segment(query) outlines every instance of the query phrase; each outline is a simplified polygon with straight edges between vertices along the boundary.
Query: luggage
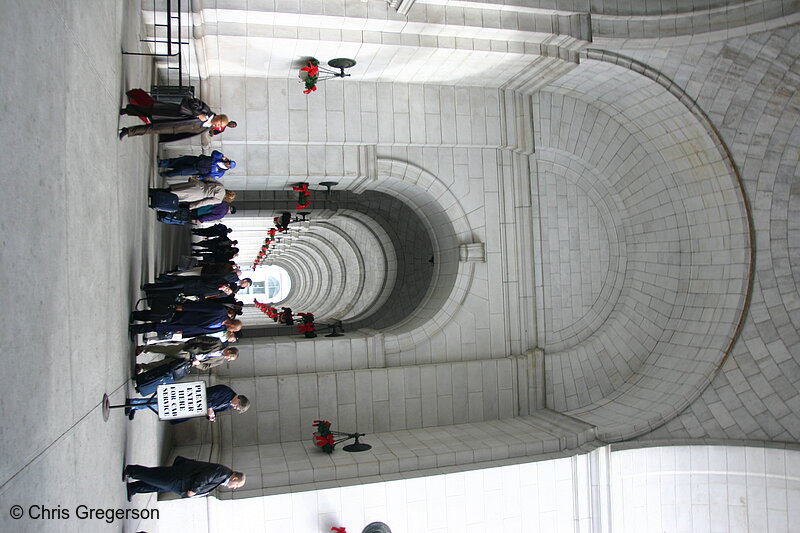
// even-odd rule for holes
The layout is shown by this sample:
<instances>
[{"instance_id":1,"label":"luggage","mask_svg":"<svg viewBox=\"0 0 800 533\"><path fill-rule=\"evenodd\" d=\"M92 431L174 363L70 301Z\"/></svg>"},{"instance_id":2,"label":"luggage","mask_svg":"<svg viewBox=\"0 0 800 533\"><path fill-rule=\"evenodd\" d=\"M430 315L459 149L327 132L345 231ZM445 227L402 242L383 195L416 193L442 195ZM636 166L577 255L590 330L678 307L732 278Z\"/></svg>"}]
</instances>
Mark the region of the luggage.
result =
<instances>
[{"instance_id":1,"label":"luggage","mask_svg":"<svg viewBox=\"0 0 800 533\"><path fill-rule=\"evenodd\" d=\"M151 322L170 321L173 317L175 312L174 307L175 298L170 299L174 302L170 305L165 302L162 298L154 297L152 301L148 298L150 308L147 312L147 317L137 318L141 320Z\"/></svg>"},{"instance_id":2,"label":"luggage","mask_svg":"<svg viewBox=\"0 0 800 533\"><path fill-rule=\"evenodd\" d=\"M141 89L132 89L126 92L130 103L136 105L144 107L152 107L154 103L153 98L145 91ZM145 117L138 117L146 124L151 124L150 118Z\"/></svg>"},{"instance_id":3,"label":"luggage","mask_svg":"<svg viewBox=\"0 0 800 533\"><path fill-rule=\"evenodd\" d=\"M192 219L190 210L184 207L180 207L174 212L169 212L159 211L157 214L157 220L166 224L179 225L187 225L191 223Z\"/></svg>"},{"instance_id":4,"label":"luggage","mask_svg":"<svg viewBox=\"0 0 800 533\"><path fill-rule=\"evenodd\" d=\"M150 208L160 211L171 213L178 211L179 205L179 201L178 196L164 189L150 189L148 195L149 200L148 204Z\"/></svg>"},{"instance_id":5,"label":"luggage","mask_svg":"<svg viewBox=\"0 0 800 533\"><path fill-rule=\"evenodd\" d=\"M155 394L159 385L164 385L171 384L180 380L187 376L191 368L191 362L184 360L170 360L170 361L153 369L138 375L134 379L136 383L135 387L136 391L143 396L150 396Z\"/></svg>"}]
</instances>

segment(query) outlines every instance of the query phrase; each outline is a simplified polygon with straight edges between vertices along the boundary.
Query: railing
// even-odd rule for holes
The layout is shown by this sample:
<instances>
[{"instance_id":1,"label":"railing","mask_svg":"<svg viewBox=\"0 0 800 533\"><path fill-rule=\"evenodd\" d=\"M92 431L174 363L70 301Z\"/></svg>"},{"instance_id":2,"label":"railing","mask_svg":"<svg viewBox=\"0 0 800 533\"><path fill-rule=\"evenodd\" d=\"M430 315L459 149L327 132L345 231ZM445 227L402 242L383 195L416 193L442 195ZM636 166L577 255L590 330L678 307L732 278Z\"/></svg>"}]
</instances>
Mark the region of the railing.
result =
<instances>
[{"instance_id":1,"label":"railing","mask_svg":"<svg viewBox=\"0 0 800 533\"><path fill-rule=\"evenodd\" d=\"M167 79L162 81L165 85L170 86L184 88L184 78L189 85L191 68L191 53L184 54L183 47L190 45L189 40L184 41L183 28L183 22L190 20L191 11L191 0L153 0L153 38L141 39L140 42L153 43L154 52L132 52L122 51L126 55L133 55L159 57L166 58ZM172 73L177 71L177 80L173 79ZM160 45L165 45L165 51L159 51ZM164 8L158 9L156 5L157 1ZM159 22L160 15L164 16L164 22Z\"/></svg>"}]
</instances>

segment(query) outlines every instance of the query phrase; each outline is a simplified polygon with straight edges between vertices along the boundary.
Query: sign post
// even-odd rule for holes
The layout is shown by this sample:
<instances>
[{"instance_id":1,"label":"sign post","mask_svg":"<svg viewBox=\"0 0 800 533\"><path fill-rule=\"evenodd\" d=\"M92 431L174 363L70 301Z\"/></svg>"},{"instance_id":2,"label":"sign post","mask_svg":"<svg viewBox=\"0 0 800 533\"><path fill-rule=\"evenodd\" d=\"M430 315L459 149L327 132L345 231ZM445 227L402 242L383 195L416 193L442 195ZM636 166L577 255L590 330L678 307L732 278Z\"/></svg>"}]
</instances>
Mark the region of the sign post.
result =
<instances>
[{"instance_id":1,"label":"sign post","mask_svg":"<svg viewBox=\"0 0 800 533\"><path fill-rule=\"evenodd\" d=\"M156 393L148 398L127 398L125 403L120 405L110 405L110 399L106 393L103 397L103 418L107 422L111 408L126 408L126 412L132 420L135 409L149 409L158 414L160 420L173 420L205 416L207 412L206 383L202 381L175 383L158 386Z\"/></svg>"}]
</instances>

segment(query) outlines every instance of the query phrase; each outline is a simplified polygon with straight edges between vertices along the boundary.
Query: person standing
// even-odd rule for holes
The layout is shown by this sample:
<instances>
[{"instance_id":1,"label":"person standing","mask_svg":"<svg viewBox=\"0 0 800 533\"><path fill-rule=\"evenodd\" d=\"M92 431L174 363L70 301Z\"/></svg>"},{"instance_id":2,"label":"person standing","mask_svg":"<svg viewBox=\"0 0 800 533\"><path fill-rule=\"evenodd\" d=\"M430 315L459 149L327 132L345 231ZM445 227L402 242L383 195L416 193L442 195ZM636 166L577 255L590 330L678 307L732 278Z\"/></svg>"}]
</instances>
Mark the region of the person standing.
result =
<instances>
[{"instance_id":1,"label":"person standing","mask_svg":"<svg viewBox=\"0 0 800 533\"><path fill-rule=\"evenodd\" d=\"M204 223L213 221L220 220L227 215L236 213L236 207L227 202L223 201L222 203L211 206L205 206L191 211L191 217L200 223Z\"/></svg>"},{"instance_id":2,"label":"person standing","mask_svg":"<svg viewBox=\"0 0 800 533\"><path fill-rule=\"evenodd\" d=\"M238 245L238 240L232 240L225 236L222 237L217 237L194 242L191 245L196 248L203 248L209 250L223 250Z\"/></svg>"},{"instance_id":3,"label":"person standing","mask_svg":"<svg viewBox=\"0 0 800 533\"><path fill-rule=\"evenodd\" d=\"M136 353L137 356L143 353L156 353L171 357L193 358L200 355L209 354L222 351L224 347L221 341L216 338L204 336L198 336L181 343L165 344L156 344L137 346Z\"/></svg>"},{"instance_id":4,"label":"person standing","mask_svg":"<svg viewBox=\"0 0 800 533\"><path fill-rule=\"evenodd\" d=\"M205 181L199 180L191 180L185 183L171 185L166 191L176 195L178 202L187 203L190 210L219 204L223 202L232 202L235 198L237 194L233 191L227 191L222 183L212 180ZM150 191L159 191L164 189L150 189Z\"/></svg>"},{"instance_id":5,"label":"person standing","mask_svg":"<svg viewBox=\"0 0 800 533\"><path fill-rule=\"evenodd\" d=\"M207 409L207 419L212 422L215 422L217 413L232 410L242 414L246 412L250 406L250 401L246 396L238 394L229 387L222 385L215 385L206 389ZM150 409L154 406L150 398L129 398L128 401L130 405L125 408L125 412L131 421L134 418L136 411ZM177 424L191 420L191 418L182 418L170 420L171 424ZM238 354L237 348L230 348L233 350Z\"/></svg>"},{"instance_id":6,"label":"person standing","mask_svg":"<svg viewBox=\"0 0 800 533\"><path fill-rule=\"evenodd\" d=\"M191 118L163 121L157 121L147 125L141 125L122 128L119 133L119 140L129 137L147 135L159 135L159 143L166 143L189 138L209 131L215 127L226 124L230 121L226 115L218 115L202 120L198 118Z\"/></svg>"},{"instance_id":7,"label":"person standing","mask_svg":"<svg viewBox=\"0 0 800 533\"><path fill-rule=\"evenodd\" d=\"M219 179L224 175L227 170L235 168L236 162L231 160L215 149L211 155L202 155L196 156L190 155L186 155L175 158L165 159L159 161L159 168L173 170L165 170L161 172L162 176L168 177L197 175L201 179Z\"/></svg>"},{"instance_id":8,"label":"person standing","mask_svg":"<svg viewBox=\"0 0 800 533\"><path fill-rule=\"evenodd\" d=\"M182 336L187 337L207 334L225 330L232 331L239 331L242 327L241 321L229 318L228 309L224 306L200 303L183 303L176 307L171 319L165 322L153 322L141 324L134 324L130 326L130 333L135 334L151 332L164 333L170 333L181 332ZM135 311L131 314L134 320L147 320L153 318L150 311Z\"/></svg>"},{"instance_id":9,"label":"person standing","mask_svg":"<svg viewBox=\"0 0 800 533\"><path fill-rule=\"evenodd\" d=\"M120 109L120 115L146 117L154 122L162 122L185 119L197 119L204 121L212 118L216 115L205 102L196 98L187 97L183 98L179 104L166 102L156 101L150 106L129 104L124 108Z\"/></svg>"},{"instance_id":10,"label":"person standing","mask_svg":"<svg viewBox=\"0 0 800 533\"><path fill-rule=\"evenodd\" d=\"M123 481L126 482L127 500L131 501L132 496L139 493L166 492L173 492L183 497L204 496L222 485L233 490L244 486L246 478L244 473L232 470L224 465L193 460L178 456L170 467L147 467L135 464L126 465L123 471ZM139 481L128 482L129 477Z\"/></svg>"},{"instance_id":11,"label":"person standing","mask_svg":"<svg viewBox=\"0 0 800 533\"><path fill-rule=\"evenodd\" d=\"M158 297L175 298L180 294L187 296L198 296L200 299L222 297L234 293L239 287L232 287L230 281L221 277L214 277L176 276L169 279L163 279L157 282L144 284L142 288L147 294L148 299Z\"/></svg>"},{"instance_id":12,"label":"person standing","mask_svg":"<svg viewBox=\"0 0 800 533\"><path fill-rule=\"evenodd\" d=\"M194 228L191 230L194 235L206 237L210 238L213 237L221 237L226 236L234 230L221 223L217 223L212 226L204 228Z\"/></svg>"}]
</instances>

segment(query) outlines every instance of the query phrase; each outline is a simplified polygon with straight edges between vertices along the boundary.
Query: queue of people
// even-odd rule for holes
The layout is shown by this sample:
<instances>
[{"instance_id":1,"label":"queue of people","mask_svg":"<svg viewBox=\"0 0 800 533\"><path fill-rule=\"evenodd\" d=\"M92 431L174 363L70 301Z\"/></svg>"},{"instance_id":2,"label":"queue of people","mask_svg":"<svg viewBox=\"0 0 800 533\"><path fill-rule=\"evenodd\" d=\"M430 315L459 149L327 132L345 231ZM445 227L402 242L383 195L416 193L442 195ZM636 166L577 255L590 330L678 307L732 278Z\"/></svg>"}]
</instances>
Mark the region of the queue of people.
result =
<instances>
[{"instance_id":1,"label":"queue of people","mask_svg":"<svg viewBox=\"0 0 800 533\"><path fill-rule=\"evenodd\" d=\"M137 346L136 357L144 355L161 359L149 363L135 365L137 389L143 397L129 399L125 411L131 421L139 410L157 411L151 396L156 388L145 385L164 382L164 376L170 376L169 381L177 381L192 371L209 371L221 365L238 359L239 351L234 345L244 324L236 317L242 313L243 303L235 298L238 291L253 284L249 278L240 278L242 272L232 261L208 262L194 269L162 273L155 281L142 286L148 308L131 312L131 336L155 332L157 338ZM205 495L218 486L236 488L244 484L245 474L232 472L222 465L186 460L179 465L152 468L135 465L126 466L125 480L129 476L138 480L126 484L128 501L137 493L172 491L186 497ZM207 420L214 423L219 413L227 411L245 413L250 405L250 400L224 384L206 387ZM225 237L231 230L220 223L208 228L195 228L204 239L198 247L205 250L222 250L236 242ZM229 473L224 480L221 475L206 480L208 473ZM189 419L176 419L173 424L184 422ZM202 482L195 480L196 475L203 477ZM170 340L180 334L180 341Z\"/></svg>"},{"instance_id":2,"label":"queue of people","mask_svg":"<svg viewBox=\"0 0 800 533\"><path fill-rule=\"evenodd\" d=\"M152 334L156 336L137 344L136 357L145 356L158 360L136 365L134 379L140 398L129 398L125 410L130 420L141 410L157 411L154 401L157 384L177 381L193 371L209 371L223 364L236 361L240 351L233 345L237 340L244 324L236 317L242 314L242 302L236 299L236 292L253 284L249 278L241 278L241 271L234 261L238 254L237 242L227 236L232 230L220 223L204 228L193 228L193 234L202 240L192 244L193 252L199 259L197 268L162 273L153 281L142 285L147 308L132 310L130 330L131 338ZM188 155L157 161L163 177L190 176L188 181L149 191L149 206L157 210L160 222L183 225L217 221L236 210L232 204L236 195L217 180L237 164L216 150L209 155ZM170 142L206 133L213 136L238 125L225 115L215 113L202 100L186 97L179 103L159 102L140 89L127 92L132 102L120 110L120 115L138 116L145 124L121 128L118 138L146 135L159 135L159 143ZM178 457L171 466L155 467L128 464L122 472L129 502L135 493L174 492L184 497L204 496L221 485L233 490L244 485L246 475L219 464L202 462ZM224 384L206 387L207 421L214 422L220 412L231 411L245 413L251 401ZM189 419L178 419L170 422L179 423Z\"/></svg>"},{"instance_id":3,"label":"queue of people","mask_svg":"<svg viewBox=\"0 0 800 533\"><path fill-rule=\"evenodd\" d=\"M226 190L223 184L212 179L201 180L191 177L188 182L171 185L167 188L152 188L148 190L149 200L149 206L156 211L158 220L167 223L185 225L192 222L207 222L219 220L228 214L236 212L232 204L236 197L236 192Z\"/></svg>"}]
</instances>

